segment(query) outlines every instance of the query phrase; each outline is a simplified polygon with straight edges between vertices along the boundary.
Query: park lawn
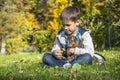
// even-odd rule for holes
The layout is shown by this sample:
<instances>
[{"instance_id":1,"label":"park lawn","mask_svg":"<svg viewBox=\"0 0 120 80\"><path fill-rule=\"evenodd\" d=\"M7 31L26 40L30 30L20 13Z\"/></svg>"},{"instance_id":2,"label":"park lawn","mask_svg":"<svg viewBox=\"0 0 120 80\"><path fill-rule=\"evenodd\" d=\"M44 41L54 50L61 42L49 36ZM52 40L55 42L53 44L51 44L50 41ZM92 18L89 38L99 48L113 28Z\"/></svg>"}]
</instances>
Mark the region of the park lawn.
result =
<instances>
[{"instance_id":1,"label":"park lawn","mask_svg":"<svg viewBox=\"0 0 120 80\"><path fill-rule=\"evenodd\" d=\"M42 63L42 55L44 54L30 53L29 54L23 53L25 54L21 54L3 55L1 53L0 58L0 80L72 80L72 77L70 71L72 69L64 69L60 67L55 66L57 67L44 68L44 65ZM80 69L76 72L77 80L120 80L120 48L116 48L116 49L105 50L99 51L104 57L105 55L106 61L103 65L96 64L96 63L94 60L92 65L82 65Z\"/></svg>"}]
</instances>

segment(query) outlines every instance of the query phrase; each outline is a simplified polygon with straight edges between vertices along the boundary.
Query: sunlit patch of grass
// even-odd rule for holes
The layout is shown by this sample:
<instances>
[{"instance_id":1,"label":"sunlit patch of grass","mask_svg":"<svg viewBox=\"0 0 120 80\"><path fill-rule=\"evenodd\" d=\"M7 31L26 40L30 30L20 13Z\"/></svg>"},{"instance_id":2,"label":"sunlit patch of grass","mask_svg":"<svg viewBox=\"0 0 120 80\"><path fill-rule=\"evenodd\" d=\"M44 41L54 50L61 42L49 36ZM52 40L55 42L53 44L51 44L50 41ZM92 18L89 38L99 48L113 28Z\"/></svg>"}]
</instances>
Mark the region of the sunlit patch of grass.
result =
<instances>
[{"instance_id":1,"label":"sunlit patch of grass","mask_svg":"<svg viewBox=\"0 0 120 80\"><path fill-rule=\"evenodd\" d=\"M42 54L37 54L33 53L35 54L22 54L4 55L0 55L0 80L71 80L71 78L70 69L64 69L60 67L52 67L45 69L43 64L42 63ZM120 49L109 49L111 50L107 50L99 51L101 54L105 56L106 60L106 61L104 64L100 65L95 63L94 61L92 65L82 65L80 69L76 72L77 78L77 80L119 80L120 78L119 76L120 72Z\"/></svg>"}]
</instances>

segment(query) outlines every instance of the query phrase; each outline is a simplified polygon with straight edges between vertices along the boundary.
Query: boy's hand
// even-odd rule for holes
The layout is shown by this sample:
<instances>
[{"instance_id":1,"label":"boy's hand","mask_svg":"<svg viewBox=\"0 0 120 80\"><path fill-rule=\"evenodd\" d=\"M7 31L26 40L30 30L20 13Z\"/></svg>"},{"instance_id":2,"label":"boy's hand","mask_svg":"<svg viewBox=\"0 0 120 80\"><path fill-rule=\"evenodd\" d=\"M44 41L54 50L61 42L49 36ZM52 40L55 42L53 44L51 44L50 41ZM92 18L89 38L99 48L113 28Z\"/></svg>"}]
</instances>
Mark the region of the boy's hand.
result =
<instances>
[{"instance_id":1,"label":"boy's hand","mask_svg":"<svg viewBox=\"0 0 120 80\"><path fill-rule=\"evenodd\" d=\"M67 54L70 55L74 54L75 50L75 48L67 48Z\"/></svg>"},{"instance_id":2,"label":"boy's hand","mask_svg":"<svg viewBox=\"0 0 120 80\"><path fill-rule=\"evenodd\" d=\"M54 50L53 55L58 59L62 59L63 56L62 55L63 51L59 50Z\"/></svg>"}]
</instances>

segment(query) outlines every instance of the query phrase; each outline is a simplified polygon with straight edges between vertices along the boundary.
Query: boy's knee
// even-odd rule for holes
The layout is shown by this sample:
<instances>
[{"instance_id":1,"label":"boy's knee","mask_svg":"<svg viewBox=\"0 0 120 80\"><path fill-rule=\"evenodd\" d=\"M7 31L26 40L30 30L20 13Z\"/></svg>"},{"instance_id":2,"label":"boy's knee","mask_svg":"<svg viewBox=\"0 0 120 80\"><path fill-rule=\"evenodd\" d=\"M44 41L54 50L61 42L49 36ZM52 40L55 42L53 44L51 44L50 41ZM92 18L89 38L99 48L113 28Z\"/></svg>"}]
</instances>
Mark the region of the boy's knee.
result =
<instances>
[{"instance_id":1,"label":"boy's knee","mask_svg":"<svg viewBox=\"0 0 120 80\"><path fill-rule=\"evenodd\" d=\"M92 56L90 54L86 53L85 56L86 59L91 60L92 60Z\"/></svg>"},{"instance_id":2,"label":"boy's knee","mask_svg":"<svg viewBox=\"0 0 120 80\"><path fill-rule=\"evenodd\" d=\"M42 60L43 62L50 61L52 54L50 53L45 53L43 56Z\"/></svg>"},{"instance_id":3,"label":"boy's knee","mask_svg":"<svg viewBox=\"0 0 120 80\"><path fill-rule=\"evenodd\" d=\"M92 56L90 54L86 53L85 56L85 60L89 63L87 64L92 64Z\"/></svg>"}]
</instances>

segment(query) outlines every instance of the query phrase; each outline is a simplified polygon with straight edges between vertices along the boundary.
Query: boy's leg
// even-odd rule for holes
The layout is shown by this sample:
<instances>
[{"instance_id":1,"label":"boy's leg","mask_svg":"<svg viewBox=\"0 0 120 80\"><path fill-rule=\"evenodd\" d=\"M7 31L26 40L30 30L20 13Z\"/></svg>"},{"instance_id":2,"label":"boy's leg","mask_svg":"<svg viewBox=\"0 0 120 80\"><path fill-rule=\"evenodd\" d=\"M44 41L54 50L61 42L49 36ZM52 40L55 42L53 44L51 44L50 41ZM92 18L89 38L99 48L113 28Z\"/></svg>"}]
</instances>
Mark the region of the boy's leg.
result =
<instances>
[{"instance_id":1,"label":"boy's leg","mask_svg":"<svg viewBox=\"0 0 120 80\"><path fill-rule=\"evenodd\" d=\"M69 62L73 65L74 63L85 64L92 64L92 56L90 54L86 53L85 54L81 54L76 57L76 58Z\"/></svg>"},{"instance_id":2,"label":"boy's leg","mask_svg":"<svg viewBox=\"0 0 120 80\"><path fill-rule=\"evenodd\" d=\"M58 60L60 59L56 59L51 53L45 53L42 60L43 60L43 64L44 63L51 66L62 66L66 63L64 59Z\"/></svg>"}]
</instances>

